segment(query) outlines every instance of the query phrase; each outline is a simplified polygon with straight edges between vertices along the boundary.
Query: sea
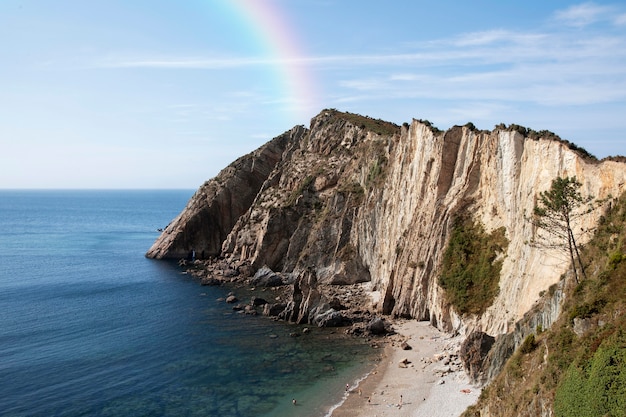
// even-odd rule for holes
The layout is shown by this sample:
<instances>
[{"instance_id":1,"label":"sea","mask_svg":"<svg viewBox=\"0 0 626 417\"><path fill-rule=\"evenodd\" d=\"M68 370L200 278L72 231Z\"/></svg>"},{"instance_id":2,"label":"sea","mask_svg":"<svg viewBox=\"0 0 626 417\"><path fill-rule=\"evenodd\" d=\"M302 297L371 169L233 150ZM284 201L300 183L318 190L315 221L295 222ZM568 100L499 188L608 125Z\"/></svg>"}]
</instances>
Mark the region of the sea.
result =
<instances>
[{"instance_id":1,"label":"sea","mask_svg":"<svg viewBox=\"0 0 626 417\"><path fill-rule=\"evenodd\" d=\"M223 301L232 288L202 286L175 262L151 260L143 256L164 228L185 206L194 191L190 190L0 190L0 416L218 416L222 417L327 416L346 398L346 383L353 387L372 368L378 353L362 339L346 336L342 329L310 328L310 333L302 334L303 327L263 317L240 314Z\"/></svg>"}]
</instances>

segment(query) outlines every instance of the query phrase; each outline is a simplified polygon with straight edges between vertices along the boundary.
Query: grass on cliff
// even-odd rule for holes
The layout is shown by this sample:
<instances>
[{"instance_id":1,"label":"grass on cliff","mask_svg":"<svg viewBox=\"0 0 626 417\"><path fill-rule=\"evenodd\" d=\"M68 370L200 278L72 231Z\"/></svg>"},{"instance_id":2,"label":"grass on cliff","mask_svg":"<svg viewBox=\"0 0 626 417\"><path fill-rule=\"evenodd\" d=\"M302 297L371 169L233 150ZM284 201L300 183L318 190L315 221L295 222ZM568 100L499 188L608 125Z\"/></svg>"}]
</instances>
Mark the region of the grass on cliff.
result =
<instances>
[{"instance_id":1,"label":"grass on cliff","mask_svg":"<svg viewBox=\"0 0 626 417\"><path fill-rule=\"evenodd\" d=\"M490 233L486 233L482 225L466 218L457 218L454 223L448 245L443 257L442 273L439 279L439 284L445 291L447 300L462 314L482 314L493 302L499 291L500 272L503 260L498 258L509 247L504 228L497 229Z\"/></svg>"},{"instance_id":2,"label":"grass on cliff","mask_svg":"<svg viewBox=\"0 0 626 417\"><path fill-rule=\"evenodd\" d=\"M563 139L553 132L546 130L542 130L538 131L515 124L511 124L507 126L501 122L500 124L495 126L496 129L511 131L515 131L532 140L537 140L541 138L556 141L561 143L568 147L572 151L576 152L579 156L588 161L597 161L596 157L585 149L573 143Z\"/></svg>"},{"instance_id":3,"label":"grass on cliff","mask_svg":"<svg viewBox=\"0 0 626 417\"><path fill-rule=\"evenodd\" d=\"M529 416L540 415L545 408L551 409L555 417L582 417L593 416L626 417L626 193L616 202L601 222L593 238L583 249L583 258L587 260L588 279L575 286L571 284L566 290L566 298L560 318L548 331L537 330L533 336L535 348L523 350L521 346L508 361L504 369L482 393L477 405L471 407L462 415L466 417L478 417L480 409L488 406L493 416ZM587 324L587 332L581 332L580 324Z\"/></svg>"},{"instance_id":4,"label":"grass on cliff","mask_svg":"<svg viewBox=\"0 0 626 417\"><path fill-rule=\"evenodd\" d=\"M388 136L400 133L400 126L393 123L382 120L347 112L342 112L335 109L327 109L323 111L330 112L335 117L346 121L365 130L373 132L379 135Z\"/></svg>"}]
</instances>

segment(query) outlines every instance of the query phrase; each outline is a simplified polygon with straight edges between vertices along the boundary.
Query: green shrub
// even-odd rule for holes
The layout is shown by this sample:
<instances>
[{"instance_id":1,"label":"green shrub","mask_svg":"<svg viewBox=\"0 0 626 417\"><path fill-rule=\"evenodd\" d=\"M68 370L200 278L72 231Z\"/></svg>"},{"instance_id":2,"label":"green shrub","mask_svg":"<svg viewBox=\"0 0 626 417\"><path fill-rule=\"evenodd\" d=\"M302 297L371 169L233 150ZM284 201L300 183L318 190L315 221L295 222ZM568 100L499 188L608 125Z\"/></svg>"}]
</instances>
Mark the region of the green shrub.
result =
<instances>
[{"instance_id":1,"label":"green shrub","mask_svg":"<svg viewBox=\"0 0 626 417\"><path fill-rule=\"evenodd\" d=\"M609 259L608 264L609 262L609 268L614 270L624 258L624 256L619 249L617 249L609 254Z\"/></svg>"},{"instance_id":2,"label":"green shrub","mask_svg":"<svg viewBox=\"0 0 626 417\"><path fill-rule=\"evenodd\" d=\"M598 313L599 313L606 304L606 300L602 299L597 299L592 302L580 304L573 307L571 312L569 316L571 321L575 318L589 318Z\"/></svg>"},{"instance_id":3,"label":"green shrub","mask_svg":"<svg viewBox=\"0 0 626 417\"><path fill-rule=\"evenodd\" d=\"M448 246L444 254L442 269L443 271L439 279L439 283L446 293L447 300L462 314L482 314L492 303L499 291L499 282L502 259L497 260L498 254L503 253L508 245L504 228L498 229L489 234L485 232L482 225L466 219L457 219L453 226Z\"/></svg>"},{"instance_id":4,"label":"green shrub","mask_svg":"<svg viewBox=\"0 0 626 417\"><path fill-rule=\"evenodd\" d=\"M537 343L534 334L531 334L526 337L524 341L520 347L520 351L522 354L526 354L530 353L537 347Z\"/></svg>"},{"instance_id":5,"label":"green shrub","mask_svg":"<svg viewBox=\"0 0 626 417\"><path fill-rule=\"evenodd\" d=\"M591 359L579 365L572 364L566 373L555 394L554 412L556 417L593 417L597 416L626 417L626 337L623 332L619 332L603 342Z\"/></svg>"},{"instance_id":6,"label":"green shrub","mask_svg":"<svg viewBox=\"0 0 626 417\"><path fill-rule=\"evenodd\" d=\"M578 417L591 416L588 402L586 396L583 395L585 387L585 379L584 372L576 366L571 366L566 373L555 395L554 411L556 416L561 417L565 417L574 416Z\"/></svg>"}]
</instances>

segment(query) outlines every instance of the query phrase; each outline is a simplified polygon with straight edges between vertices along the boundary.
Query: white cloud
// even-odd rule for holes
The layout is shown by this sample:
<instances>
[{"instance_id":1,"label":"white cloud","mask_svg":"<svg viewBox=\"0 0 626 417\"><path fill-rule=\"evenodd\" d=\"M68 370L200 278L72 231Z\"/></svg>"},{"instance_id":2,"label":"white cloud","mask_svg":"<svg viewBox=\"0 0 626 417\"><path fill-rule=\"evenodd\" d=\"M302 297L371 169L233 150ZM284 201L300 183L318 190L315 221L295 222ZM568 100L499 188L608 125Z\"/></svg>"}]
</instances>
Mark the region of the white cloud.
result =
<instances>
[{"instance_id":1,"label":"white cloud","mask_svg":"<svg viewBox=\"0 0 626 417\"><path fill-rule=\"evenodd\" d=\"M498 44L517 44L521 45L528 44L533 44L540 41L545 38L545 34L533 33L520 33L500 29L496 30L464 33L453 39L452 44L458 47L471 47Z\"/></svg>"},{"instance_id":2,"label":"white cloud","mask_svg":"<svg viewBox=\"0 0 626 417\"><path fill-rule=\"evenodd\" d=\"M595 22L626 22L626 14L617 14L616 8L589 3L583 3L558 12L554 15L559 22L580 28L574 35L560 24L551 31L523 30L518 31L499 29L461 34L450 37L403 45L394 52L296 57L209 57L103 60L99 65L111 68L156 68L220 70L224 69L266 66L302 65L326 78L333 95L327 99L341 103L363 100L406 98L465 100L497 100L505 102L530 102L544 105L589 104L626 100L626 35L618 31L600 35L584 28ZM257 103L291 106L305 106L306 102L299 103L290 98L251 97L246 98ZM251 93L243 91L239 99Z\"/></svg>"},{"instance_id":3,"label":"white cloud","mask_svg":"<svg viewBox=\"0 0 626 417\"><path fill-rule=\"evenodd\" d=\"M359 79L348 80L340 81L338 84L343 87L352 89L360 91L365 91L380 90L388 87L388 83L384 79L380 78L361 78Z\"/></svg>"},{"instance_id":4,"label":"white cloud","mask_svg":"<svg viewBox=\"0 0 626 417\"><path fill-rule=\"evenodd\" d=\"M619 14L613 18L613 23L618 26L622 26L626 25L626 13L621 13L623 14Z\"/></svg>"},{"instance_id":5,"label":"white cloud","mask_svg":"<svg viewBox=\"0 0 626 417\"><path fill-rule=\"evenodd\" d=\"M598 21L608 19L614 11L610 6L601 6L591 2L581 4L572 6L564 10L558 11L556 12L555 17L560 21L568 25L576 27L582 27L590 25Z\"/></svg>"}]
</instances>

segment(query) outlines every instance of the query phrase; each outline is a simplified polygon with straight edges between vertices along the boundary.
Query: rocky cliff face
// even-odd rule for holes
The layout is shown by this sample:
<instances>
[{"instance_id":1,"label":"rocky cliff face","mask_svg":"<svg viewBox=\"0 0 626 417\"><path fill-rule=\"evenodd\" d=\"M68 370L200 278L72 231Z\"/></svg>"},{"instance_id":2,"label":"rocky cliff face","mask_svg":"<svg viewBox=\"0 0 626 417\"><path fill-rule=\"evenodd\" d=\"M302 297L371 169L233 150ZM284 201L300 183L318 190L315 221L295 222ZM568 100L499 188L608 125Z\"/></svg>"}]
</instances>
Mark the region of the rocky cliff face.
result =
<instances>
[{"instance_id":1,"label":"rocky cliff face","mask_svg":"<svg viewBox=\"0 0 626 417\"><path fill-rule=\"evenodd\" d=\"M174 259L187 258L194 250L197 257L203 258L219 256L222 244L240 217L246 213L272 171L281 160L288 157L290 151L306 133L306 128L299 126L270 141L255 151L238 159L222 171L213 179L203 184L190 200L186 208L166 228L147 253L146 257L158 259Z\"/></svg>"},{"instance_id":2,"label":"rocky cliff face","mask_svg":"<svg viewBox=\"0 0 626 417\"><path fill-rule=\"evenodd\" d=\"M246 265L248 275L265 265L274 271L307 277L298 289L311 287L310 271L314 271L316 288L369 282L369 300L376 312L427 320L447 331L468 334L477 330L494 336L512 332L518 322L539 299L539 293L550 288L569 267L561 253L530 245L538 232L528 220L540 191L547 190L556 176L576 176L583 185L582 193L601 199L622 194L626 186L626 163L586 159L555 138L529 138L514 130L501 128L488 132L456 126L442 133L417 119L401 127L386 122L326 109L312 120L310 128L297 127L266 144L253 153L238 160L200 188L181 215L171 223L146 255L155 258L182 258L194 249L198 255L221 257L234 265ZM445 293L438 284L444 254L454 219L461 215L468 216L490 231L503 227L509 244L502 258L498 295L492 305L482 315L460 315L446 300ZM574 227L585 229L597 224L601 209L586 216ZM290 315L302 319L301 311ZM319 303L327 303L321 295Z\"/></svg>"}]
</instances>

